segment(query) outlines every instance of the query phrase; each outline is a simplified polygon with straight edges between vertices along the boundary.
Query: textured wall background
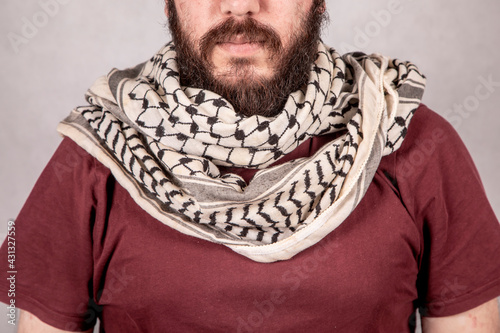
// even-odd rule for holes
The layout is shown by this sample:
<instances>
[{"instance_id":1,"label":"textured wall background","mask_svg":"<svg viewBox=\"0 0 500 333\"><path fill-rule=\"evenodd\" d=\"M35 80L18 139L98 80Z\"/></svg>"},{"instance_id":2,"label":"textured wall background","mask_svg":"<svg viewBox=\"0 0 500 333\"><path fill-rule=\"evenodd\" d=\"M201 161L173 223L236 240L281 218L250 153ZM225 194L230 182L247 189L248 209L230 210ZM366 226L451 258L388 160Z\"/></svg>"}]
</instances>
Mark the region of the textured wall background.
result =
<instances>
[{"instance_id":1,"label":"textured wall background","mask_svg":"<svg viewBox=\"0 0 500 333\"><path fill-rule=\"evenodd\" d=\"M0 240L5 236L7 219L16 217L40 173L61 140L55 130L56 125L76 105L84 104L83 94L98 76L105 74L113 67L123 68L132 66L149 58L169 37L163 26L165 22L162 1L100 0L77 1L69 0L2 0L0 14L1 68L0 94L2 121L0 136ZM500 2L492 0L442 2L429 0L375 0L339 1L327 0L331 21L324 35L324 41L342 51L359 50L384 54L415 62L428 77L428 89L423 102L449 119L461 135L476 162L491 202L498 216L500 215L500 151L498 142L500 138L500 113L496 110L500 104L500 65L499 24ZM0 321L0 332L14 332L3 317Z\"/></svg>"}]
</instances>

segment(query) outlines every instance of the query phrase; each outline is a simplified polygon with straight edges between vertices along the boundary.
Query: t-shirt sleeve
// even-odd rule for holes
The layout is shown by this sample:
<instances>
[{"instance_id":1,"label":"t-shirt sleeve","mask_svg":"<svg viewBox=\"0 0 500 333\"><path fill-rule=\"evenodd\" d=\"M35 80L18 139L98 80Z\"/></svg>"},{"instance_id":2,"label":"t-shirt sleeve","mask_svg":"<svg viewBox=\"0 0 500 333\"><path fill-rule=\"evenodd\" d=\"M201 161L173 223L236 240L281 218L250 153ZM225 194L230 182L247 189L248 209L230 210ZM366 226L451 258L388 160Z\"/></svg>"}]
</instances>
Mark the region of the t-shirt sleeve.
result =
<instances>
[{"instance_id":1,"label":"t-shirt sleeve","mask_svg":"<svg viewBox=\"0 0 500 333\"><path fill-rule=\"evenodd\" d=\"M424 316L437 317L448 316L464 312L480 305L500 295L500 225L488 201L478 173L468 152L455 130L442 117L422 106L416 113L402 147L396 154L396 176L402 200L421 231L422 240L417 285L419 292L419 304L421 312Z\"/></svg>"},{"instance_id":2,"label":"t-shirt sleeve","mask_svg":"<svg viewBox=\"0 0 500 333\"><path fill-rule=\"evenodd\" d=\"M95 326L95 318L89 315L88 307L91 303L93 262L92 251L92 224L95 214L95 201L93 190L95 179L95 160L69 139L64 139L38 180L15 222L15 260L14 267L8 267L7 258L7 240L0 249L0 269L3 275L10 271L15 271L15 285L13 297L9 297L6 291L10 288L5 275L0 282L0 287L4 290L0 294L0 301L10 304L13 298L16 307L32 313L44 322L59 329L73 331L83 331Z\"/></svg>"}]
</instances>

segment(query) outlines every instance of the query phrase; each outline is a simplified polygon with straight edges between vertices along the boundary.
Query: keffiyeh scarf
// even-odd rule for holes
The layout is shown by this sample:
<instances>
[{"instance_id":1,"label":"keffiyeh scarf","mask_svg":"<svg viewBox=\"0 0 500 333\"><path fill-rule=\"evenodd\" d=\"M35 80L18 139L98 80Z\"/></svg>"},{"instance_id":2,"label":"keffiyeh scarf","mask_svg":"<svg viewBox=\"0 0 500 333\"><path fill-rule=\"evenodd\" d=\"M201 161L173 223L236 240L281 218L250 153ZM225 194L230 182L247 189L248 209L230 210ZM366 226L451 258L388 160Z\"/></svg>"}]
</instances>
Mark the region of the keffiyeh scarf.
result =
<instances>
[{"instance_id":1,"label":"keffiyeh scarf","mask_svg":"<svg viewBox=\"0 0 500 333\"><path fill-rule=\"evenodd\" d=\"M183 233L228 246L235 251L256 261L269 262L288 259L316 243L342 223L362 199L382 158L400 147L413 114L420 103L426 81L413 64L375 55L355 53L342 56L320 42L316 59L312 66L308 85L290 95L282 112L273 117L239 115L228 101L211 91L181 86L177 67L175 46L170 42L147 62L126 70L115 70L97 80L87 93L88 106L76 108L58 127L60 133L71 138L111 170L112 174L142 208L161 222ZM310 157L297 159L270 167L309 138L336 132L340 134ZM259 169L248 185L239 175L221 173L221 167L240 167Z\"/></svg>"}]
</instances>

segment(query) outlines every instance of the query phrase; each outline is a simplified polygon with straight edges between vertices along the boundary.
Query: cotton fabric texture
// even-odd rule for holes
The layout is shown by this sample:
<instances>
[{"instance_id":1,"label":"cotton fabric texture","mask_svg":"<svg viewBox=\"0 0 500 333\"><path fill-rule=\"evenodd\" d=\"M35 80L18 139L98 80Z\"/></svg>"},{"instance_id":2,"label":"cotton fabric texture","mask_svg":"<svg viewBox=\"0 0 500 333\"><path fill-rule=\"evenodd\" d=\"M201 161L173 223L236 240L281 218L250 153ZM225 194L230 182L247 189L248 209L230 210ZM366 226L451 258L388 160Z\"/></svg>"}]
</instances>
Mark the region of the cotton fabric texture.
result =
<instances>
[{"instance_id":1,"label":"cotton fabric texture","mask_svg":"<svg viewBox=\"0 0 500 333\"><path fill-rule=\"evenodd\" d=\"M269 262L288 259L319 241L343 222L363 198L382 157L400 148L413 114L420 103L426 81L413 64L376 55L352 54L342 56L323 44L318 45L317 59L311 69L309 83L300 90L291 94L282 112L276 117L242 116L223 98L209 91L180 86L174 46L171 42L145 63L124 71L115 70L95 83L86 94L91 106L77 108L58 128L61 134L69 137L111 170L114 176L140 206L155 218L182 233L225 245L237 252L256 261ZM339 132L338 137L311 156L270 167L310 137ZM249 184L236 174L221 174L219 167L242 167L259 169Z\"/></svg>"},{"instance_id":2,"label":"cotton fabric texture","mask_svg":"<svg viewBox=\"0 0 500 333\"><path fill-rule=\"evenodd\" d=\"M427 316L448 316L466 311L500 295L500 226L488 202L473 162L457 134L445 120L422 105L415 113L402 146L394 153L383 157L363 200L342 224L318 243L288 260L269 264L252 261L221 245L185 235L165 226L138 206L107 168L66 137L43 172L16 221L16 261L19 273L16 282L16 307L29 311L48 324L64 330L89 330L99 316L102 332L114 333L159 332L197 333L202 332L318 332L414 332L416 307ZM306 159L323 145L306 142L289 155ZM0 282L0 301L9 303L9 281L4 277ZM6 241L0 249L0 257L7 258L8 246ZM9 262L1 260L0 270L7 274ZM308 141L328 140L323 135Z\"/></svg>"}]
</instances>

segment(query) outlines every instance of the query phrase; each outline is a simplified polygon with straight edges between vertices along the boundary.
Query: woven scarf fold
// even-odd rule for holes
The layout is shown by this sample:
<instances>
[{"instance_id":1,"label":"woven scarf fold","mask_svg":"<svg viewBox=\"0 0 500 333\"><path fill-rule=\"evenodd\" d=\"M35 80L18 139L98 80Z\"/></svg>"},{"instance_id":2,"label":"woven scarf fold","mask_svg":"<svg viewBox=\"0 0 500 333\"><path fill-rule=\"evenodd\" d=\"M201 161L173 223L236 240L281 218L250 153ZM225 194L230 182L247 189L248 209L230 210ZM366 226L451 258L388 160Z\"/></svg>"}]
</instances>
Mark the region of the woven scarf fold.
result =
<instances>
[{"instance_id":1,"label":"woven scarf fold","mask_svg":"<svg viewBox=\"0 0 500 333\"><path fill-rule=\"evenodd\" d=\"M76 108L58 127L60 133L71 138L111 170L113 175L139 205L158 220L183 233L225 245L237 252L259 262L285 260L316 243L343 222L361 200L371 181L382 157L398 149L404 139L410 121L423 95L425 80L413 64L374 55L369 56L359 53L340 55L323 44L319 44L317 61L312 65L308 84L290 95L282 112L274 117L253 116L248 117L238 114L227 100L210 91L180 85L174 45L170 42L147 62L126 70L115 70L97 80L87 93L88 106ZM338 137L311 156L269 167L309 138L339 131ZM253 168L259 170L248 184L236 174L220 174L220 166Z\"/></svg>"}]
</instances>

